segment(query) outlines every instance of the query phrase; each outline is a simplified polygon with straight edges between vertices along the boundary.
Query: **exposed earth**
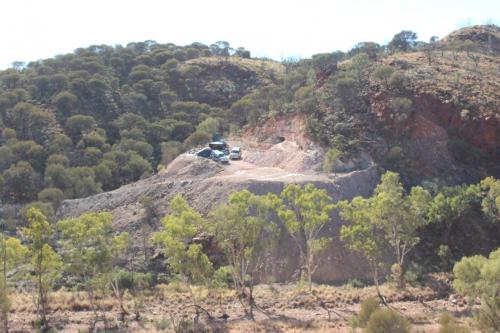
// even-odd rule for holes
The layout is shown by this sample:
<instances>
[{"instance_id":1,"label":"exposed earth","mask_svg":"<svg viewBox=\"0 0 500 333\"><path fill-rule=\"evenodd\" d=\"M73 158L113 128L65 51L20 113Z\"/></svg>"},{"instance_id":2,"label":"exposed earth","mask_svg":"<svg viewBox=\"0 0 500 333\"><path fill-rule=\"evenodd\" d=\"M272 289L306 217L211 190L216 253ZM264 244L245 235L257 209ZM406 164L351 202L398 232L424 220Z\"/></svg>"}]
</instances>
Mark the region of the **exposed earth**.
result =
<instances>
[{"instance_id":1,"label":"exposed earth","mask_svg":"<svg viewBox=\"0 0 500 333\"><path fill-rule=\"evenodd\" d=\"M153 199L154 210L160 218L169 212L169 201L175 194L182 194L192 206L204 214L217 205L224 202L231 192L246 188L256 194L279 193L289 183L314 183L317 187L324 188L334 200L349 199L359 195L370 195L379 180L379 171L367 154L338 166L346 172L331 174L326 174L320 171L324 153L323 149L309 139L305 130L305 120L303 116L274 118L260 127L246 132L242 135L229 138L229 146L241 146L244 158L240 161L231 161L229 165L223 165L207 159L197 157L191 153L183 154L169 164L164 170L149 178L122 187L116 190L81 199L64 201L58 213L59 218L77 216L90 211L111 211L114 216L114 224L117 230L129 232L134 240L132 252L144 252L142 239L159 227L159 222L144 231L143 225L151 222L145 220L145 209L139 202L141 197L147 195ZM315 276L316 281L331 282L338 282L353 278L366 278L367 272L364 261L347 249L339 242L333 242ZM296 269L297 251L289 235L283 232L281 236L280 247L268 256L260 272L259 280L287 281L294 280L297 274ZM332 223L324 230L325 234L337 237L340 223Z\"/></svg>"}]
</instances>

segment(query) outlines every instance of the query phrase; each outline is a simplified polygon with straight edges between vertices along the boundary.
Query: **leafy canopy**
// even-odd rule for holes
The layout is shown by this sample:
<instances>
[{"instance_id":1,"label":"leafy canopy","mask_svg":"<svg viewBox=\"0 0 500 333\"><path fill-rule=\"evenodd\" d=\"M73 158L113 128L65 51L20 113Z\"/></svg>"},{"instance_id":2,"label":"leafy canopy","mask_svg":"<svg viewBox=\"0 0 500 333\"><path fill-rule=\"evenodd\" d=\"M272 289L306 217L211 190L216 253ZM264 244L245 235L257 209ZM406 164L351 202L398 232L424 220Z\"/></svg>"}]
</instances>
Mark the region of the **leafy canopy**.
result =
<instances>
[{"instance_id":1,"label":"leafy canopy","mask_svg":"<svg viewBox=\"0 0 500 333\"><path fill-rule=\"evenodd\" d=\"M207 256L203 251L201 244L196 244L192 242L193 237L196 235L198 228L204 224L202 216L191 207L181 195L176 195L170 202L171 213L162 220L162 230L154 234L153 241L162 246L164 254L167 258L169 267L176 273L193 283L202 283L209 277L212 271L212 264Z\"/></svg>"}]
</instances>

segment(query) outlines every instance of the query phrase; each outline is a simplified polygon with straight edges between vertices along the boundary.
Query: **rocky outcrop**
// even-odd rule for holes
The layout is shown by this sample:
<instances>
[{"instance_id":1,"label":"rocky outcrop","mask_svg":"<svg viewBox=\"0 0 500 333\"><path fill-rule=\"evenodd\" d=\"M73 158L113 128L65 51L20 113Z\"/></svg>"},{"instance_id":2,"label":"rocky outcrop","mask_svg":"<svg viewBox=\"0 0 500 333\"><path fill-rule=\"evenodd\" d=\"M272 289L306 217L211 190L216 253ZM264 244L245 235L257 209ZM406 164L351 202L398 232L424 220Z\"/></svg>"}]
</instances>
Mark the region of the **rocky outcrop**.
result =
<instances>
[{"instance_id":1,"label":"rocky outcrop","mask_svg":"<svg viewBox=\"0 0 500 333\"><path fill-rule=\"evenodd\" d=\"M500 54L500 27L493 25L477 25L475 26L467 27L454 31L444 38L440 43L446 47L456 47L457 43L462 43L466 41L472 41L484 52L490 52L496 54Z\"/></svg>"}]
</instances>

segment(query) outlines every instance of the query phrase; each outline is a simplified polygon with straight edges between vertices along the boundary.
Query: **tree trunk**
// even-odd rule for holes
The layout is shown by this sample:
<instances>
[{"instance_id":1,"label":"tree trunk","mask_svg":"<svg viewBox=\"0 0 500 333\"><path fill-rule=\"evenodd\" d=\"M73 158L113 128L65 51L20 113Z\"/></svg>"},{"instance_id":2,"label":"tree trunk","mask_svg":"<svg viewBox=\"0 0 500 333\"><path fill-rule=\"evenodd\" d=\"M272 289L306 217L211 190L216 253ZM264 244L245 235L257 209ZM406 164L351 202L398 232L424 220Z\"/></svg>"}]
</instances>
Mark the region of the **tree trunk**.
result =
<instances>
[{"instance_id":1,"label":"tree trunk","mask_svg":"<svg viewBox=\"0 0 500 333\"><path fill-rule=\"evenodd\" d=\"M379 286L378 269L377 264L373 262L371 264L372 267L373 279L375 286L377 294L380 300L383 305L388 306L388 305L383 295L381 294Z\"/></svg>"},{"instance_id":2,"label":"tree trunk","mask_svg":"<svg viewBox=\"0 0 500 333\"><path fill-rule=\"evenodd\" d=\"M253 296L253 287L251 286L249 286L248 305L249 303L249 316L251 320L254 320L254 316L253 309L255 305L255 302Z\"/></svg>"},{"instance_id":3,"label":"tree trunk","mask_svg":"<svg viewBox=\"0 0 500 333\"><path fill-rule=\"evenodd\" d=\"M405 272L404 267L402 263L401 263L399 264L398 265L398 288L401 289L405 289L406 287Z\"/></svg>"},{"instance_id":4,"label":"tree trunk","mask_svg":"<svg viewBox=\"0 0 500 333\"><path fill-rule=\"evenodd\" d=\"M310 264L308 261L307 265L307 269L308 285L308 289L309 293L312 293L312 274Z\"/></svg>"}]
</instances>

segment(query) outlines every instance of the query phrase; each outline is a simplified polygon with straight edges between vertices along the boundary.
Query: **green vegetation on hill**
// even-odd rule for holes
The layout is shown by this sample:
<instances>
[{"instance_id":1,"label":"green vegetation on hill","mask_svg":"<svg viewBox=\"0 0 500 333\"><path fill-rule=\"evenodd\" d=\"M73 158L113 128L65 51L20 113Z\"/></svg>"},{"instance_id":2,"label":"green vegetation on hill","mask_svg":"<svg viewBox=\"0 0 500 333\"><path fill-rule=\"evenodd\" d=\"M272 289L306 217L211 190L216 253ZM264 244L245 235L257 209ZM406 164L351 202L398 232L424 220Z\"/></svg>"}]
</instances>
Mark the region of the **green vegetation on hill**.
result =
<instances>
[{"instance_id":1,"label":"green vegetation on hill","mask_svg":"<svg viewBox=\"0 0 500 333\"><path fill-rule=\"evenodd\" d=\"M280 67L268 61L245 61L250 52L240 48L229 57L229 46L224 43L217 43L209 47L197 43L184 47L148 41L115 47L102 45L79 49L73 53L26 64L18 64L13 68L0 72L0 150L1 198L4 203L28 203L36 200L57 205L62 199L82 197L108 190L137 180L154 172L162 158L162 144L168 161L168 154L178 155L183 149L205 143L214 132L228 131L228 110L232 104L260 84L272 82L268 75L274 75L273 67Z\"/></svg>"},{"instance_id":2,"label":"green vegetation on hill","mask_svg":"<svg viewBox=\"0 0 500 333\"><path fill-rule=\"evenodd\" d=\"M316 54L309 59L278 62L251 58L249 52L241 48L234 50L224 41L208 46L196 43L183 47L149 41L113 47L101 45L78 49L73 53L26 64L16 63L13 68L0 72L0 199L3 205L0 213L14 232L17 220L23 219L19 204L40 209L50 218L63 200L83 197L110 190L148 176L189 148L204 145L215 132L228 133L255 126L267 118L279 115L302 113L307 116L307 128L312 137L328 149L323 166L325 172L333 171L336 160L347 160L367 151L383 169L397 171L405 185L427 184L434 192L447 191L444 185L478 181L488 175L497 175L497 131L498 78L492 69L498 62L496 50L498 27L490 26L484 31L476 27L453 34L440 41L433 37L429 43L420 42L411 31L398 32L387 46L369 42L358 43L351 51ZM417 114L431 111L435 103L442 106L433 117L451 119L448 123L436 121L437 126L444 128L449 139L442 148L433 136L425 143L427 133L436 133L436 128L427 128ZM467 218L447 219L449 224L473 218L473 212ZM494 36L488 40L478 36L476 31ZM415 140L413 132L424 133L424 137ZM429 101L422 98L430 95L434 98ZM486 133L479 139L476 133ZM446 106L455 105L451 112Z\"/></svg>"}]
</instances>

